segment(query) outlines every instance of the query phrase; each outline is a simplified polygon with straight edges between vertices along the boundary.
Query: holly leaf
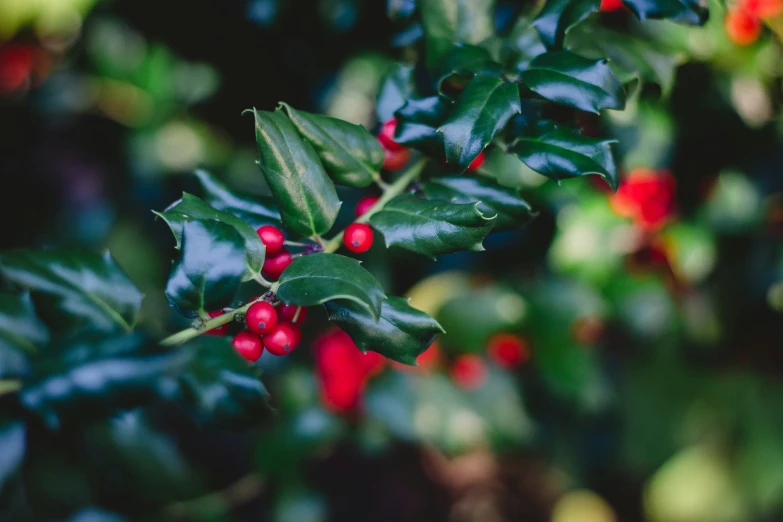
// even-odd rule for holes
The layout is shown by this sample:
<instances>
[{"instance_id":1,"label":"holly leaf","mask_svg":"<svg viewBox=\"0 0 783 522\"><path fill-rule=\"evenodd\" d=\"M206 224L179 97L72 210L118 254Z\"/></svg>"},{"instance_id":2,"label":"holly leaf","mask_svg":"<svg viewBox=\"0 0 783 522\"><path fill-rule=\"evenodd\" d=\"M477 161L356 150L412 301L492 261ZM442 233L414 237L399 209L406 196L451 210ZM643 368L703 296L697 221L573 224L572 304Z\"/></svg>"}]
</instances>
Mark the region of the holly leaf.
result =
<instances>
[{"instance_id":1,"label":"holly leaf","mask_svg":"<svg viewBox=\"0 0 783 522\"><path fill-rule=\"evenodd\" d=\"M478 208L484 215L497 215L493 230L505 230L517 228L530 221L536 214L528 203L522 199L517 191L511 188L501 186L487 178L472 176L450 176L434 178L423 186L422 190L427 197L433 199L444 199L454 203L465 204L479 202Z\"/></svg>"},{"instance_id":2,"label":"holly leaf","mask_svg":"<svg viewBox=\"0 0 783 522\"><path fill-rule=\"evenodd\" d=\"M285 270L278 281L277 295L287 305L312 306L335 300L348 300L356 303L368 311L376 320L380 316L382 302L387 298L384 291L376 279L355 259L331 253L318 253L297 257Z\"/></svg>"},{"instance_id":3,"label":"holly leaf","mask_svg":"<svg viewBox=\"0 0 783 522\"><path fill-rule=\"evenodd\" d=\"M616 166L610 146L616 140L586 137L567 130L554 130L539 136L519 138L509 151L517 155L529 168L556 181L589 174L596 174L602 177L613 190L617 190L619 180Z\"/></svg>"},{"instance_id":4,"label":"holly leaf","mask_svg":"<svg viewBox=\"0 0 783 522\"><path fill-rule=\"evenodd\" d=\"M438 333L442 333L443 329L436 320L424 312L410 306L407 298L392 296L383 302L380 316L377 321L363 308L351 302L330 302L325 304L329 320L338 324L352 339L360 350L377 352L387 358L405 364L416 365L416 358L430 346Z\"/></svg>"},{"instance_id":5,"label":"holly leaf","mask_svg":"<svg viewBox=\"0 0 783 522\"><path fill-rule=\"evenodd\" d=\"M334 223L341 204L334 185L326 173L313 147L302 139L290 119L279 109L273 112L263 112L252 109L255 119L256 139L260 156L258 164L278 204L283 222L288 227L301 236L306 237L323 234L329 231Z\"/></svg>"},{"instance_id":6,"label":"holly leaf","mask_svg":"<svg viewBox=\"0 0 783 522\"><path fill-rule=\"evenodd\" d=\"M11 251L0 254L0 274L8 281L31 292L38 305L38 312L47 320L46 324L101 331L132 330L137 321L143 296L126 275L117 265L108 252L102 255L93 252L64 249L42 251L26 250Z\"/></svg>"},{"instance_id":7,"label":"holly leaf","mask_svg":"<svg viewBox=\"0 0 783 522\"><path fill-rule=\"evenodd\" d=\"M173 204L163 212L153 212L165 221L175 237L177 249L181 249L184 224L197 220L208 221L216 221L232 228L243 238L243 244L245 265L243 277L243 282L253 279L262 269L265 257L265 247L256 232L247 222L231 213L215 209L199 198L185 192L180 200Z\"/></svg>"},{"instance_id":8,"label":"holly leaf","mask_svg":"<svg viewBox=\"0 0 783 522\"><path fill-rule=\"evenodd\" d=\"M471 45L459 44L444 58L443 63L439 65L437 76L437 88L439 93L447 98L451 97L445 84L455 76L463 78L481 74L500 76L503 70L503 66L494 60L488 50L482 47Z\"/></svg>"},{"instance_id":9,"label":"holly leaf","mask_svg":"<svg viewBox=\"0 0 783 522\"><path fill-rule=\"evenodd\" d=\"M623 2L640 20L651 19L668 19L680 23L688 25L703 25L709 19L709 11L705 3L698 0L623 0Z\"/></svg>"},{"instance_id":10,"label":"holly leaf","mask_svg":"<svg viewBox=\"0 0 783 522\"><path fill-rule=\"evenodd\" d=\"M495 221L495 216L487 217L479 208L479 203L465 204L456 204L443 200L425 200L409 194L403 194L389 201L381 211L370 217L370 224L384 235L386 247L397 246L434 259L437 255L463 250L484 251L482 241L492 228Z\"/></svg>"},{"instance_id":11,"label":"holly leaf","mask_svg":"<svg viewBox=\"0 0 783 522\"><path fill-rule=\"evenodd\" d=\"M460 172L466 170L469 165L504 126L513 115L521 111L521 105L519 91L517 86L500 78L482 75L477 75L470 81L444 124L438 131L443 134L446 157L449 164L458 167Z\"/></svg>"},{"instance_id":12,"label":"holly leaf","mask_svg":"<svg viewBox=\"0 0 783 522\"><path fill-rule=\"evenodd\" d=\"M426 39L428 67L432 68L438 64L451 50L456 43L478 44L490 37L494 34L494 0L417 0Z\"/></svg>"},{"instance_id":13,"label":"holly leaf","mask_svg":"<svg viewBox=\"0 0 783 522\"><path fill-rule=\"evenodd\" d=\"M503 63L506 64L515 71L520 72L524 71L532 60L537 56L547 52L539 34L528 19L520 18L514 26L505 42L503 50Z\"/></svg>"},{"instance_id":14,"label":"holly leaf","mask_svg":"<svg viewBox=\"0 0 783 522\"><path fill-rule=\"evenodd\" d=\"M386 75L379 90L376 103L376 114L380 122L385 122L393 118L395 112L404 105L406 100L412 96L412 75L413 67L397 63L394 64Z\"/></svg>"},{"instance_id":15,"label":"holly leaf","mask_svg":"<svg viewBox=\"0 0 783 522\"><path fill-rule=\"evenodd\" d=\"M161 395L173 378L187 361L188 353L181 350L165 350L137 334L117 336L104 336L99 339L85 339L48 350L31 368L30 374L24 379L19 395L21 404L29 411L43 419L50 427L55 428L68 419L78 421L103 417L120 409L128 409L140 406Z\"/></svg>"},{"instance_id":16,"label":"holly leaf","mask_svg":"<svg viewBox=\"0 0 783 522\"><path fill-rule=\"evenodd\" d=\"M5 378L11 376L20 376L26 373L28 364L27 356L37 353L38 347L48 344L49 338L49 332L47 327L37 316L29 293L25 292L21 294L0 294L0 378Z\"/></svg>"},{"instance_id":17,"label":"holly leaf","mask_svg":"<svg viewBox=\"0 0 783 522\"><path fill-rule=\"evenodd\" d=\"M258 228L263 225L281 226L281 216L273 199L268 197L251 197L237 194L232 191L207 171L199 169L195 173L204 192L207 203L214 208L234 215L254 228Z\"/></svg>"},{"instance_id":18,"label":"holly leaf","mask_svg":"<svg viewBox=\"0 0 783 522\"><path fill-rule=\"evenodd\" d=\"M195 311L201 314L230 304L241 282L246 268L245 261L244 239L233 227L215 220L196 220L185 222L183 226L180 258L176 263L169 278L166 288L166 295L178 310Z\"/></svg>"},{"instance_id":19,"label":"holly leaf","mask_svg":"<svg viewBox=\"0 0 783 522\"><path fill-rule=\"evenodd\" d=\"M367 187L379 176L384 160L384 149L376 138L360 125L355 125L338 119L296 110L287 104L281 102L281 106L287 114L301 136L309 142L318 154L327 172L336 183L357 187Z\"/></svg>"},{"instance_id":20,"label":"holly leaf","mask_svg":"<svg viewBox=\"0 0 783 522\"><path fill-rule=\"evenodd\" d=\"M22 421L2 416L0 419L0 448L3 448L0 452L0 492L2 492L4 486L18 471L24 459L26 449L25 432L25 426Z\"/></svg>"},{"instance_id":21,"label":"holly leaf","mask_svg":"<svg viewBox=\"0 0 783 522\"><path fill-rule=\"evenodd\" d=\"M238 429L243 429L255 426L269 416L271 409L267 402L268 393L260 379L258 370L237 354L227 338L202 336L187 343L181 349L192 354L189 364L179 377L179 388L180 398L187 410L198 423Z\"/></svg>"},{"instance_id":22,"label":"holly leaf","mask_svg":"<svg viewBox=\"0 0 783 522\"><path fill-rule=\"evenodd\" d=\"M528 88L550 101L589 112L598 113L602 109L623 109L625 105L625 94L622 86L611 70L606 59L591 60L567 51L553 51L541 55L532 60L528 68L520 74L521 80Z\"/></svg>"},{"instance_id":23,"label":"holly leaf","mask_svg":"<svg viewBox=\"0 0 783 522\"><path fill-rule=\"evenodd\" d=\"M544 45L550 48L560 48L563 43L567 30L584 20L591 14L599 10L600 0L548 0L532 24L538 32Z\"/></svg>"},{"instance_id":24,"label":"holly leaf","mask_svg":"<svg viewBox=\"0 0 783 522\"><path fill-rule=\"evenodd\" d=\"M394 139L398 143L433 152L443 150L442 134L438 133L437 129L443 122L447 113L449 106L439 95L425 98L407 100L404 106L395 113L397 122Z\"/></svg>"}]
</instances>

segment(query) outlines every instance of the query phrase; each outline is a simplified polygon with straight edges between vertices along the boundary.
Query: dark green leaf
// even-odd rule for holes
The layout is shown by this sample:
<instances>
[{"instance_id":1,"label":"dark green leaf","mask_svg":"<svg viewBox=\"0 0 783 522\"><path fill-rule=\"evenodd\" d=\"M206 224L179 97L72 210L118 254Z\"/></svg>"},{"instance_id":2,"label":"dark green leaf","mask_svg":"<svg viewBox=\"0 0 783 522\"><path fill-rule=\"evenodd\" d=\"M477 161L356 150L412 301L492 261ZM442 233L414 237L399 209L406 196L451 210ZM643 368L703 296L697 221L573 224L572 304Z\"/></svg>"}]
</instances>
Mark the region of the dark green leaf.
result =
<instances>
[{"instance_id":1,"label":"dark green leaf","mask_svg":"<svg viewBox=\"0 0 783 522\"><path fill-rule=\"evenodd\" d=\"M380 88L379 93L377 98L376 109L378 120L383 123L393 118L395 112L404 105L406 100L412 96L412 67L400 64L394 64L386 76Z\"/></svg>"},{"instance_id":2,"label":"dark green leaf","mask_svg":"<svg viewBox=\"0 0 783 522\"><path fill-rule=\"evenodd\" d=\"M384 161L384 151L379 141L360 125L355 125L338 119L296 110L283 102L281 105L302 137L310 143L318 154L327 172L336 183L358 187L365 187L371 184L374 178L378 177Z\"/></svg>"},{"instance_id":3,"label":"dark green leaf","mask_svg":"<svg viewBox=\"0 0 783 522\"><path fill-rule=\"evenodd\" d=\"M143 296L107 252L103 255L91 252L62 249L45 251L19 250L0 254L0 272L4 278L21 287L29 289L35 298L38 294L45 297L38 311L47 317L66 317L74 322L76 327L94 330L111 331L119 329L130 331L136 324Z\"/></svg>"},{"instance_id":4,"label":"dark green leaf","mask_svg":"<svg viewBox=\"0 0 783 522\"><path fill-rule=\"evenodd\" d=\"M533 25L539 33L544 44L550 48L558 48L562 46L566 33L569 29L585 19L591 14L599 10L600 0L548 0L533 22Z\"/></svg>"},{"instance_id":5,"label":"dark green leaf","mask_svg":"<svg viewBox=\"0 0 783 522\"><path fill-rule=\"evenodd\" d=\"M524 71L535 57L546 52L547 50L543 43L539 34L527 19L520 18L512 29L508 38L505 43L503 64L506 64L514 70L520 72Z\"/></svg>"},{"instance_id":6,"label":"dark green leaf","mask_svg":"<svg viewBox=\"0 0 783 522\"><path fill-rule=\"evenodd\" d=\"M425 33L427 46L427 62L431 68L439 63L451 50L454 44L462 43L473 44L478 44L494 34L494 0L418 0L419 9Z\"/></svg>"},{"instance_id":7,"label":"dark green leaf","mask_svg":"<svg viewBox=\"0 0 783 522\"><path fill-rule=\"evenodd\" d=\"M23 375L27 368L27 356L37 353L38 347L48 344L49 332L44 323L36 315L29 293L19 294L0 294L0 378Z\"/></svg>"},{"instance_id":8,"label":"dark green leaf","mask_svg":"<svg viewBox=\"0 0 783 522\"><path fill-rule=\"evenodd\" d=\"M621 85L609 67L605 59L591 60L566 51L554 51L540 55L531 62L527 70L521 72L521 79L528 88L551 101L589 112L599 113L600 109L623 109L625 104L625 94Z\"/></svg>"},{"instance_id":9,"label":"dark green leaf","mask_svg":"<svg viewBox=\"0 0 783 522\"><path fill-rule=\"evenodd\" d=\"M438 92L445 96L449 96L448 90L445 85L453 76L460 77L471 77L478 73L496 76L500 76L502 72L502 65L494 61L488 50L482 47L471 45L460 44L453 49L444 59L442 64L438 67L437 82Z\"/></svg>"},{"instance_id":10,"label":"dark green leaf","mask_svg":"<svg viewBox=\"0 0 783 522\"><path fill-rule=\"evenodd\" d=\"M530 221L535 214L529 204L521 198L517 191L507 187L503 187L491 180L483 177L469 176L435 177L422 188L428 198L438 198L461 204L480 202L479 208L483 214L497 216L493 230L506 230L520 227Z\"/></svg>"},{"instance_id":11,"label":"dark green leaf","mask_svg":"<svg viewBox=\"0 0 783 522\"><path fill-rule=\"evenodd\" d=\"M377 280L355 259L331 253L317 253L299 257L293 261L280 277L277 293L282 301L291 305L312 306L334 300L351 300L365 308L376 318L380 315L382 303L386 296Z\"/></svg>"},{"instance_id":12,"label":"dark green leaf","mask_svg":"<svg viewBox=\"0 0 783 522\"><path fill-rule=\"evenodd\" d=\"M0 456L0 492L2 492L3 487L8 480L15 475L23 462L26 448L25 437L25 426L22 421L8 418L4 416L0 418Z\"/></svg>"},{"instance_id":13,"label":"dark green leaf","mask_svg":"<svg viewBox=\"0 0 783 522\"><path fill-rule=\"evenodd\" d=\"M425 200L409 194L405 194L395 198L385 205L383 209L370 218L371 225L383 234L387 246L397 246L433 258L441 254L464 250L483 251L482 241L492 228L495 220L494 216L486 217L478 207L478 203L468 204L454 204L444 200Z\"/></svg>"},{"instance_id":14,"label":"dark green leaf","mask_svg":"<svg viewBox=\"0 0 783 522\"><path fill-rule=\"evenodd\" d=\"M395 136L395 140L399 143L414 147L431 152L439 152L443 150L442 134L438 133L437 129L443 122L447 113L449 105L439 95L420 99L409 99L395 114L397 121Z\"/></svg>"},{"instance_id":15,"label":"dark green leaf","mask_svg":"<svg viewBox=\"0 0 783 522\"><path fill-rule=\"evenodd\" d=\"M284 224L298 234L304 237L323 234L329 231L334 223L341 204L334 185L327 175L313 147L299 136L295 127L286 115L279 109L273 112L262 112L254 110L256 139L260 156L259 166L278 204Z\"/></svg>"},{"instance_id":16,"label":"dark green leaf","mask_svg":"<svg viewBox=\"0 0 783 522\"><path fill-rule=\"evenodd\" d=\"M253 279L262 269L265 257L265 248L255 230L244 220L229 212L217 210L199 198L188 193L183 193L183 197L161 213L154 213L166 221L173 233L177 242L177 248L181 249L183 228L186 223L196 220L211 221L216 221L232 228L242 237L244 245L244 258L245 264L243 282Z\"/></svg>"},{"instance_id":17,"label":"dark green leaf","mask_svg":"<svg viewBox=\"0 0 783 522\"><path fill-rule=\"evenodd\" d=\"M231 191L213 176L204 170L196 170L196 174L204 191L206 200L210 206L216 209L230 213L244 221L254 228L269 224L279 226L281 222L280 214L273 199L268 197L254 197L239 195Z\"/></svg>"},{"instance_id":18,"label":"dark green leaf","mask_svg":"<svg viewBox=\"0 0 783 522\"><path fill-rule=\"evenodd\" d=\"M623 0L623 3L642 20L649 19L668 19L677 22L690 25L702 25L708 20L709 14L706 3L698 0Z\"/></svg>"},{"instance_id":19,"label":"dark green leaf","mask_svg":"<svg viewBox=\"0 0 783 522\"><path fill-rule=\"evenodd\" d=\"M416 358L430 346L437 334L443 332L442 327L429 315L410 306L406 297L390 297L383 302L380 318L376 321L365 309L347 301L325 303L329 320L336 322L352 339L363 352L372 351L379 353L385 357L405 364L416 365Z\"/></svg>"},{"instance_id":20,"label":"dark green leaf","mask_svg":"<svg viewBox=\"0 0 783 522\"><path fill-rule=\"evenodd\" d=\"M181 257L175 264L166 287L166 294L170 301L179 309L185 311L207 312L230 304L241 282L246 268L245 259L244 241L240 234L231 226L215 220L196 220L183 223Z\"/></svg>"},{"instance_id":21,"label":"dark green leaf","mask_svg":"<svg viewBox=\"0 0 783 522\"><path fill-rule=\"evenodd\" d=\"M619 182L616 166L610 145L615 140L586 137L566 130L554 130L537 137L521 137L509 150L535 171L556 181L588 174L598 174L616 191Z\"/></svg>"},{"instance_id":22,"label":"dark green leaf","mask_svg":"<svg viewBox=\"0 0 783 522\"><path fill-rule=\"evenodd\" d=\"M189 411L199 423L238 429L242 429L257 425L268 416L271 411L267 401L267 392L259 377L259 372L235 352L227 338L202 336L184 345L182 349L192 354L191 362L179 378L181 397Z\"/></svg>"},{"instance_id":23,"label":"dark green leaf","mask_svg":"<svg viewBox=\"0 0 783 522\"><path fill-rule=\"evenodd\" d=\"M22 405L42 418L49 426L56 427L66 418L88 419L101 417L118 410L136 407L159 396L186 362L189 354L181 350L167 351L135 334L74 342L61 349L50 349L32 368L19 393Z\"/></svg>"},{"instance_id":24,"label":"dark green leaf","mask_svg":"<svg viewBox=\"0 0 783 522\"><path fill-rule=\"evenodd\" d=\"M449 164L458 168L460 172L464 171L469 165L504 126L513 115L522 111L518 86L496 77L477 75L468 84L445 123L439 130L443 135L446 157Z\"/></svg>"}]
</instances>

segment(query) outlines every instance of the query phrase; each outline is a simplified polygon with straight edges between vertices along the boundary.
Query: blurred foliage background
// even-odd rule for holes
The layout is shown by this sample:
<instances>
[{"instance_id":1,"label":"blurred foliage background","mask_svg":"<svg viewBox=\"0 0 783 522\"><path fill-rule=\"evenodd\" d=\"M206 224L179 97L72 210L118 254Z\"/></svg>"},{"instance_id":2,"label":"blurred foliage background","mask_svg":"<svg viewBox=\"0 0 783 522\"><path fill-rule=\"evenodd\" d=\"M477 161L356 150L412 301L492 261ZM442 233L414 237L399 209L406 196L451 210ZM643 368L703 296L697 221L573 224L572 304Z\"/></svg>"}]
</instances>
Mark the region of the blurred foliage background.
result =
<instances>
[{"instance_id":1,"label":"blurred foliage background","mask_svg":"<svg viewBox=\"0 0 783 522\"><path fill-rule=\"evenodd\" d=\"M414 369L354 358L355 349L321 317L292 357L261 359L277 416L252 432L226 432L192 425L178 412L161 406L62 432L59 445L36 450L23 472L40 487L21 496L8 484L0 497L2 520L28 520L26 502L42 506L50 520L405 521L718 522L783 520L783 163L780 19L769 19L757 41L738 46L727 34L723 19L730 6L712 1L710 22L698 29L651 21L641 28L622 12L602 13L608 27L620 32L614 64L622 75L623 63L647 64L648 83L634 91L627 110L584 125L604 125L618 140L625 181L616 195L585 178L555 184L495 149L483 167L507 186L521 187L540 214L526 229L489 236L486 252L445 255L436 263L376 246L364 263L385 286L436 317L447 330ZM2 248L71 244L110 251L145 294L144 322L161 335L174 322L162 291L174 248L167 229L152 216L184 191L199 192L192 169L205 166L238 190L261 195L267 190L255 166L251 120L240 115L248 107L270 110L281 100L378 129L375 99L394 60L411 61L421 28L402 22L413 7L411 1L307 0L168 0L0 0L0 148ZM497 25L508 26L525 2L500 2ZM353 205L360 195L345 190L346 205Z\"/></svg>"}]
</instances>

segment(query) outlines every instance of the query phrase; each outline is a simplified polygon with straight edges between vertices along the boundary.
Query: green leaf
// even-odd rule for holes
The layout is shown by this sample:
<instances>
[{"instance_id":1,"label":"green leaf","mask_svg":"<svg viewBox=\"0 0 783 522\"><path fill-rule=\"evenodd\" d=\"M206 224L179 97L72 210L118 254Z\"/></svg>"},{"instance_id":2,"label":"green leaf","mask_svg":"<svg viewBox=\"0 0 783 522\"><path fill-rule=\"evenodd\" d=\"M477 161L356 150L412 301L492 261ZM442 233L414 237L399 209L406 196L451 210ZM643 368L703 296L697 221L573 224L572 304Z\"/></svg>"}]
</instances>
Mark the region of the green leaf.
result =
<instances>
[{"instance_id":1,"label":"green leaf","mask_svg":"<svg viewBox=\"0 0 783 522\"><path fill-rule=\"evenodd\" d=\"M589 174L597 174L603 178L609 186L616 190L619 182L616 166L610 146L615 140L586 137L569 131L555 130L536 137L520 137L509 151L515 154L534 171L557 181Z\"/></svg>"},{"instance_id":2,"label":"green leaf","mask_svg":"<svg viewBox=\"0 0 783 522\"><path fill-rule=\"evenodd\" d=\"M0 452L0 492L2 492L5 484L14 476L21 466L24 459L26 449L25 434L25 426L22 421L2 416L0 419L0 448L3 448Z\"/></svg>"},{"instance_id":3,"label":"green leaf","mask_svg":"<svg viewBox=\"0 0 783 522\"><path fill-rule=\"evenodd\" d=\"M265 225L281 226L281 216L273 199L268 197L252 197L239 195L231 191L222 183L209 173L199 169L195 173L204 191L206 200L211 207L234 215L254 228Z\"/></svg>"},{"instance_id":4,"label":"green leaf","mask_svg":"<svg viewBox=\"0 0 783 522\"><path fill-rule=\"evenodd\" d=\"M390 297L383 302L380 316L378 321L364 309L351 302L331 302L325 304L329 320L337 323L352 339L363 352L373 351L395 361L416 366L416 358L428 348L438 333L442 333L443 329L434 319L424 312L410 306L406 297Z\"/></svg>"},{"instance_id":5,"label":"green leaf","mask_svg":"<svg viewBox=\"0 0 783 522\"><path fill-rule=\"evenodd\" d=\"M381 314L381 306L386 296L378 281L355 259L331 253L318 253L297 257L280 276L277 296L288 305L312 306L334 300L346 300L353 301L369 311L375 319Z\"/></svg>"},{"instance_id":6,"label":"green leaf","mask_svg":"<svg viewBox=\"0 0 783 522\"><path fill-rule=\"evenodd\" d=\"M128 409L142 405L160 396L189 358L187 352L180 350L169 351L159 347L136 334L129 335L102 337L98 340L88 339L69 343L63 348L47 350L43 357L33 366L20 391L20 402L28 410L39 416L51 427L55 428L66 420L82 420L99 418L122 409Z\"/></svg>"},{"instance_id":7,"label":"green leaf","mask_svg":"<svg viewBox=\"0 0 783 522\"><path fill-rule=\"evenodd\" d=\"M447 55L439 66L437 76L437 88L439 93L444 96L449 97L447 90L444 85L448 80L454 76L461 77L471 77L477 74L484 74L494 76L500 76L504 67L495 61L487 49L472 45L459 44Z\"/></svg>"},{"instance_id":8,"label":"green leaf","mask_svg":"<svg viewBox=\"0 0 783 522\"><path fill-rule=\"evenodd\" d=\"M548 100L589 112L598 113L602 109L623 109L625 104L625 94L621 84L614 75L605 59L591 60L567 51L553 51L541 55L532 60L528 69L521 73L521 80L530 89Z\"/></svg>"},{"instance_id":9,"label":"green leaf","mask_svg":"<svg viewBox=\"0 0 783 522\"><path fill-rule=\"evenodd\" d=\"M439 130L443 135L446 157L449 164L458 167L460 172L464 171L494 137L506 124L513 115L522 111L518 87L500 78L478 75L473 78L459 98L445 123Z\"/></svg>"},{"instance_id":10,"label":"green leaf","mask_svg":"<svg viewBox=\"0 0 783 522\"><path fill-rule=\"evenodd\" d=\"M341 204L334 185L327 175L313 147L299 136L294 125L280 109L273 112L264 112L253 110L255 118L256 139L260 156L259 166L278 204L284 224L298 234L304 237L323 234L329 231L334 223Z\"/></svg>"},{"instance_id":11,"label":"green leaf","mask_svg":"<svg viewBox=\"0 0 783 522\"><path fill-rule=\"evenodd\" d=\"M108 253L101 255L93 252L63 249L41 251L17 250L0 254L0 274L7 280L20 287L30 290L34 298L42 296L37 310L45 318L62 325L67 319L68 326L93 330L110 331L119 329L130 331L136 324L143 296Z\"/></svg>"},{"instance_id":12,"label":"green leaf","mask_svg":"<svg viewBox=\"0 0 783 522\"><path fill-rule=\"evenodd\" d=\"M365 187L371 184L374 178L379 176L384 160L384 150L379 141L363 127L338 119L296 110L287 104L280 103L301 136L309 142L318 154L327 172L336 183L357 187Z\"/></svg>"},{"instance_id":13,"label":"green leaf","mask_svg":"<svg viewBox=\"0 0 783 522\"><path fill-rule=\"evenodd\" d=\"M393 118L395 112L404 105L406 100L412 96L412 75L413 67L397 63L391 67L385 77L379 91L376 104L376 113L379 121L383 123Z\"/></svg>"},{"instance_id":14,"label":"green leaf","mask_svg":"<svg viewBox=\"0 0 783 522\"><path fill-rule=\"evenodd\" d=\"M464 250L483 251L482 240L494 226L495 216L487 217L480 211L478 203L466 204L454 204L444 200L425 200L409 194L404 194L393 199L380 211L370 218L371 225L383 234L387 246L397 246L434 259L437 255Z\"/></svg>"},{"instance_id":15,"label":"green leaf","mask_svg":"<svg viewBox=\"0 0 783 522\"><path fill-rule=\"evenodd\" d=\"M548 0L532 24L538 32L544 44L549 48L561 48L566 34L569 29L584 20L591 14L599 10L600 0Z\"/></svg>"},{"instance_id":16,"label":"green leaf","mask_svg":"<svg viewBox=\"0 0 783 522\"><path fill-rule=\"evenodd\" d=\"M530 221L536 214L527 202L522 199L516 190L501 186L488 178L473 176L436 177L423 186L423 191L427 197L444 199L452 202L461 204L480 202L478 207L483 214L497 216L493 230L505 230L517 228Z\"/></svg>"},{"instance_id":17,"label":"green leaf","mask_svg":"<svg viewBox=\"0 0 783 522\"><path fill-rule=\"evenodd\" d=\"M23 375L27 369L27 356L35 354L40 346L46 345L49 340L49 331L45 324L36 316L32 301L28 292L20 294L0 294L0 378Z\"/></svg>"},{"instance_id":18,"label":"green leaf","mask_svg":"<svg viewBox=\"0 0 783 522\"><path fill-rule=\"evenodd\" d=\"M253 279L262 269L265 257L265 248L255 230L244 220L229 212L217 210L199 198L188 193L183 193L183 197L161 213L153 212L165 220L175 237L177 244L176 248L181 249L183 230L184 224L195 220L216 221L232 228L242 237L244 245L244 256L245 264L243 282Z\"/></svg>"},{"instance_id":19,"label":"green leaf","mask_svg":"<svg viewBox=\"0 0 783 522\"><path fill-rule=\"evenodd\" d=\"M631 11L635 13L640 20L651 19L668 19L680 23L690 25L703 25L708 20L709 12L706 6L706 2L701 2L698 0L623 0L623 2Z\"/></svg>"},{"instance_id":20,"label":"green leaf","mask_svg":"<svg viewBox=\"0 0 783 522\"><path fill-rule=\"evenodd\" d=\"M505 42L505 46L503 50L503 63L508 65L512 69L517 72L523 72L535 57L547 51L538 33L528 19L520 18L514 26Z\"/></svg>"},{"instance_id":21,"label":"green leaf","mask_svg":"<svg viewBox=\"0 0 783 522\"><path fill-rule=\"evenodd\" d=\"M181 349L192 354L191 360L185 371L179 376L180 397L190 414L201 424L208 424L236 429L243 429L255 426L269 416L271 410L267 402L268 393L260 379L258 370L238 355L227 338L202 336L187 343Z\"/></svg>"},{"instance_id":22,"label":"green leaf","mask_svg":"<svg viewBox=\"0 0 783 522\"><path fill-rule=\"evenodd\" d=\"M494 34L494 0L417 0L426 38L427 50L427 64L431 68L438 64L451 50L455 43L479 44Z\"/></svg>"},{"instance_id":23,"label":"green leaf","mask_svg":"<svg viewBox=\"0 0 783 522\"><path fill-rule=\"evenodd\" d=\"M174 266L166 287L166 296L180 310L186 311L207 312L230 304L241 282L245 269L245 261L244 240L234 227L214 220L196 220L185 222L183 226L181 248L181 256Z\"/></svg>"},{"instance_id":24,"label":"green leaf","mask_svg":"<svg viewBox=\"0 0 783 522\"><path fill-rule=\"evenodd\" d=\"M443 148L442 134L438 133L437 129L443 122L447 113L449 106L439 95L425 98L407 100L404 106L395 113L397 124L394 138L398 143L421 149L433 153L442 152Z\"/></svg>"}]
</instances>

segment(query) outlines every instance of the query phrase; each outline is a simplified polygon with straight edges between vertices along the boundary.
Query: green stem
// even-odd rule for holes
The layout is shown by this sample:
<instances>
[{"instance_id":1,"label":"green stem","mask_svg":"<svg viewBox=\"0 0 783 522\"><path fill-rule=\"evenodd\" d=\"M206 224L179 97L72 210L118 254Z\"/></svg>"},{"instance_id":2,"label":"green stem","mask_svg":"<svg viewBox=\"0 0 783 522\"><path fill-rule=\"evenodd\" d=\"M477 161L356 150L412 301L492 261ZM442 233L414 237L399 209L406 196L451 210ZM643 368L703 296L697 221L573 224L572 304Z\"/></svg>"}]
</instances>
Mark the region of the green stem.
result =
<instances>
[{"instance_id":1,"label":"green stem","mask_svg":"<svg viewBox=\"0 0 783 522\"><path fill-rule=\"evenodd\" d=\"M237 313L244 313L254 303L263 299L258 299L248 303L232 312L226 313L204 322L200 328L188 328L180 331L160 341L161 346L173 346L181 344L198 336L208 331L228 323L232 321Z\"/></svg>"},{"instance_id":2,"label":"green stem","mask_svg":"<svg viewBox=\"0 0 783 522\"><path fill-rule=\"evenodd\" d=\"M21 381L17 380L7 379L5 380L0 380L0 395L8 393L12 393L18 391L21 387Z\"/></svg>"},{"instance_id":3,"label":"green stem","mask_svg":"<svg viewBox=\"0 0 783 522\"><path fill-rule=\"evenodd\" d=\"M426 159L422 159L410 167L397 178L394 182L387 186L379 200L365 213L354 221L357 223L366 223L372 215L378 212L391 200L402 193L410 183L416 179L421 173L426 163ZM324 252L330 253L338 250L341 246L344 233L340 233L327 242L324 248Z\"/></svg>"}]
</instances>

